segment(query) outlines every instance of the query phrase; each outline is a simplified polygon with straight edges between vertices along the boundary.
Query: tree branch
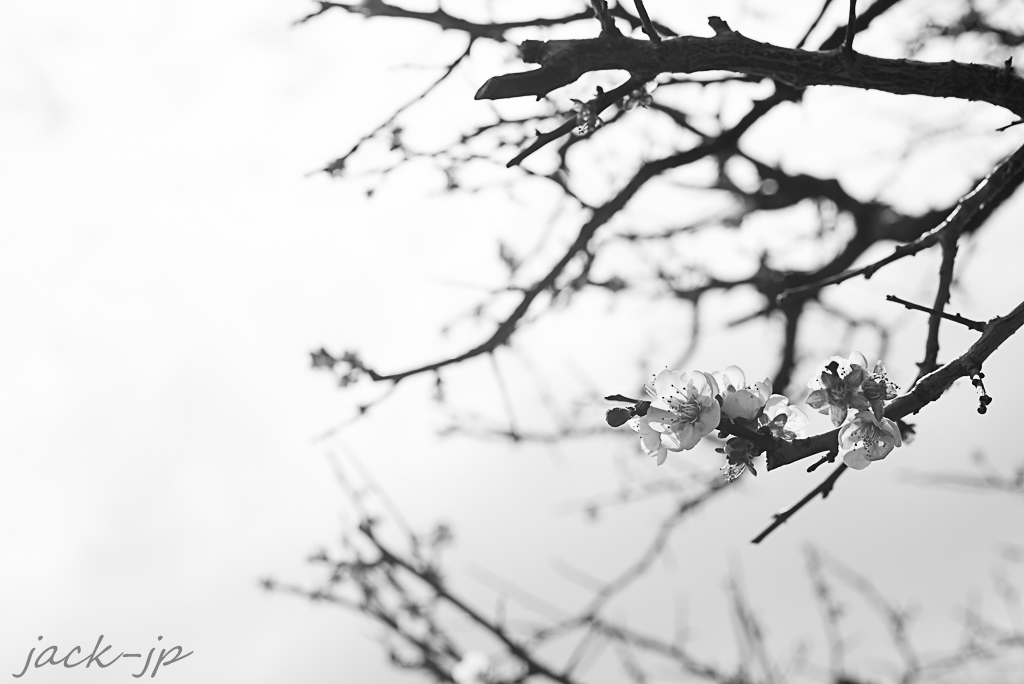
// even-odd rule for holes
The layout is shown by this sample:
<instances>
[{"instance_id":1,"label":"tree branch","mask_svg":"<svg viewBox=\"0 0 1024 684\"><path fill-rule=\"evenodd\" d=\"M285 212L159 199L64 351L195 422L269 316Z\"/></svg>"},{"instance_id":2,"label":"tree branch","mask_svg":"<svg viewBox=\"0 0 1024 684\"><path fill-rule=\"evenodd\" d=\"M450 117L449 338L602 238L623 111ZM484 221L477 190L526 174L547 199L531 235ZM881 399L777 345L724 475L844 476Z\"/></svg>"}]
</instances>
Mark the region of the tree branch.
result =
<instances>
[{"instance_id":1,"label":"tree branch","mask_svg":"<svg viewBox=\"0 0 1024 684\"><path fill-rule=\"evenodd\" d=\"M800 89L815 85L837 85L895 93L985 101L1024 117L1024 79L1000 67L952 62L934 63L903 59L888 59L859 54L856 60L845 59L842 51L814 52L776 46L752 40L731 29L719 19L712 17L716 35L710 38L683 36L655 43L631 38L536 41L528 40L521 44L523 62L541 64L537 70L491 77L477 92L476 99L497 99L528 96L542 97L551 91L574 82L585 73L606 70L623 70L642 73L691 73L715 70L733 71L772 79Z\"/></svg>"},{"instance_id":2,"label":"tree branch","mask_svg":"<svg viewBox=\"0 0 1024 684\"><path fill-rule=\"evenodd\" d=\"M388 374L383 374L363 365L358 368L376 382L385 381L397 382L407 377L437 370L489 352L507 343L521 321L540 294L555 287L558 278L573 259L587 248L599 228L611 220L649 180L667 171L713 156L733 147L738 139L767 112L780 102L790 98L792 93L780 92L757 102L739 123L716 138L696 147L656 160L645 163L617 194L594 211L590 218L581 228L575 240L546 275L525 290L519 304L498 326L492 335L479 345L460 354L415 368Z\"/></svg>"}]
</instances>

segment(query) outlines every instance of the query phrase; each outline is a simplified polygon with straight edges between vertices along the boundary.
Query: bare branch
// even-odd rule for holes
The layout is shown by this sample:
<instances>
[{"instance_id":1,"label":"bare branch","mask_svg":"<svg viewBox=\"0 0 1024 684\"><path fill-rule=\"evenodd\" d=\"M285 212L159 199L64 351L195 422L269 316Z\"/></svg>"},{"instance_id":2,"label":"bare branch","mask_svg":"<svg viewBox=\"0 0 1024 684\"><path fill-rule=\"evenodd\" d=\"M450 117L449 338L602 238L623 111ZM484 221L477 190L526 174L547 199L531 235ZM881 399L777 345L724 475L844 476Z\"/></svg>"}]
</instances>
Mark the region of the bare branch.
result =
<instances>
[{"instance_id":1,"label":"bare branch","mask_svg":"<svg viewBox=\"0 0 1024 684\"><path fill-rule=\"evenodd\" d=\"M657 44L661 41L661 37L652 22L649 16L642 0L634 0L638 15L642 24L644 33L649 37L652 42Z\"/></svg>"},{"instance_id":2,"label":"bare branch","mask_svg":"<svg viewBox=\"0 0 1024 684\"><path fill-rule=\"evenodd\" d=\"M619 212L648 181L667 171L684 166L731 149L739 138L757 121L779 103L792 97L792 92L780 92L756 103L742 120L734 127L700 146L643 164L624 187L608 201L594 210L590 218L581 228L575 240L545 276L523 291L522 298L511 314L500 323L495 331L487 340L461 354L407 370L390 373L381 373L367 366L361 366L360 370L366 373L375 382L388 381L396 383L407 377L433 371L474 358L506 344L536 299L544 292L554 288L557 280L571 261L587 248L597 231Z\"/></svg>"},{"instance_id":3,"label":"bare branch","mask_svg":"<svg viewBox=\"0 0 1024 684\"><path fill-rule=\"evenodd\" d=\"M902 258L913 255L940 242L946 233L958 235L975 230L1006 200L1012 195L1024 180L1024 145L996 166L972 191L963 196L946 220L932 230L910 243L896 247L893 253L867 266L817 280L809 284L791 288L782 293L778 299L780 303L791 297L803 296L829 285L833 285L858 276L869 278L879 269Z\"/></svg>"},{"instance_id":4,"label":"bare branch","mask_svg":"<svg viewBox=\"0 0 1024 684\"><path fill-rule=\"evenodd\" d=\"M915 310L936 314L942 318L958 323L978 332L983 332L985 324L974 320L968 319L958 314L950 314L913 303L892 295L887 295L885 300L902 304L905 308Z\"/></svg>"},{"instance_id":5,"label":"bare branch","mask_svg":"<svg viewBox=\"0 0 1024 684\"><path fill-rule=\"evenodd\" d=\"M854 53L853 43L856 32L856 0L849 0L849 13L848 22L846 28L846 33L843 48L844 54L848 60L853 57Z\"/></svg>"},{"instance_id":6,"label":"bare branch","mask_svg":"<svg viewBox=\"0 0 1024 684\"><path fill-rule=\"evenodd\" d=\"M709 38L683 36L655 43L630 38L536 41L527 39L521 46L522 61L541 65L540 69L492 77L477 91L476 99L497 99L528 96L541 96L574 82L585 73L613 69L645 74L682 73L723 70L764 77L801 89L816 85L835 85L903 94L985 101L1024 117L1024 78L994 66L951 62L935 63L859 55L855 61L848 60L842 52L812 52L776 46L752 40L735 31L722 29L723 21L716 36Z\"/></svg>"},{"instance_id":7,"label":"bare branch","mask_svg":"<svg viewBox=\"0 0 1024 684\"><path fill-rule=\"evenodd\" d=\"M295 24L302 24L332 9L337 9L371 18L380 17L413 19L436 25L444 30L452 30L465 32L473 38L487 38L501 42L505 41L504 34L509 31L520 28L556 26L590 19L593 15L589 10L555 18L536 18L524 21L477 23L448 13L441 9L431 12L427 12L411 10L379 0L364 0L353 4L318 1L320 6L318 10L296 21Z\"/></svg>"},{"instance_id":8,"label":"bare branch","mask_svg":"<svg viewBox=\"0 0 1024 684\"><path fill-rule=\"evenodd\" d=\"M774 515L772 523L752 540L752 544L758 544L796 513L819 495L824 499L830 494L836 481L847 469L846 464L839 464L835 470L820 484L794 505ZM771 463L768 468L771 469Z\"/></svg>"}]
</instances>

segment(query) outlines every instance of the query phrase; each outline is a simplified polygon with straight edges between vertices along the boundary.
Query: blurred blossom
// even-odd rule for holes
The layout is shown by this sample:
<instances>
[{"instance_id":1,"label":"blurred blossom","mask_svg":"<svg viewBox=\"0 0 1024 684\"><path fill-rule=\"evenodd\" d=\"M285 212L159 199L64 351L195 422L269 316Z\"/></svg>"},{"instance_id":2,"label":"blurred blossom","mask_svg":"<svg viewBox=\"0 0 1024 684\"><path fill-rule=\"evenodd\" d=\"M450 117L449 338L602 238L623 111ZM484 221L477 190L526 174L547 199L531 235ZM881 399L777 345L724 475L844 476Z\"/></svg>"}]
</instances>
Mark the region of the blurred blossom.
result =
<instances>
[{"instance_id":1,"label":"blurred blossom","mask_svg":"<svg viewBox=\"0 0 1024 684\"><path fill-rule=\"evenodd\" d=\"M651 94L658 85L656 81L651 81L642 86L631 91L623 100L623 109L628 111L638 107L646 108L653 103L653 98Z\"/></svg>"},{"instance_id":2,"label":"blurred blossom","mask_svg":"<svg viewBox=\"0 0 1024 684\"><path fill-rule=\"evenodd\" d=\"M489 658L484 654L476 651L470 651L465 654L461 661L452 668L451 676L457 684L484 684L486 681L485 676L490 666Z\"/></svg>"}]
</instances>

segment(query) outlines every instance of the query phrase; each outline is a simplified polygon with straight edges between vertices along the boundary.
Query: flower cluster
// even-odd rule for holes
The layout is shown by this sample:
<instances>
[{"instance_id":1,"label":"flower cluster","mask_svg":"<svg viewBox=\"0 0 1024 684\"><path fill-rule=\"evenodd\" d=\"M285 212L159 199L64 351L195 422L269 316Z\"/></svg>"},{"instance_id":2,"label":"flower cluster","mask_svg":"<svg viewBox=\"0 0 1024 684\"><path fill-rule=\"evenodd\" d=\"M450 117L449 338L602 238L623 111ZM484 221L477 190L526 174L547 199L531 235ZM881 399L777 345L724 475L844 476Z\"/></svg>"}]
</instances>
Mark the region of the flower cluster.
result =
<instances>
[{"instance_id":1,"label":"flower cluster","mask_svg":"<svg viewBox=\"0 0 1024 684\"><path fill-rule=\"evenodd\" d=\"M843 424L850 409L871 410L877 418L882 419L883 403L896 397L899 388L888 380L883 363L879 360L870 374L866 370L868 365L864 356L858 352L853 352L848 359L832 356L820 372L808 383L811 393L807 400L808 404L822 413L830 415L832 421L837 427Z\"/></svg>"},{"instance_id":2,"label":"flower cluster","mask_svg":"<svg viewBox=\"0 0 1024 684\"><path fill-rule=\"evenodd\" d=\"M819 374L808 383L811 392L806 403L820 412L829 415L834 425L841 426L838 438L840 454L847 467L859 470L867 467L871 462L883 459L895 448L902 445L901 433L893 420L884 417L884 402L895 398L899 388L888 379L882 362L878 361L871 372L867 372L868 363L862 354L854 351L849 358L831 357Z\"/></svg>"},{"instance_id":3,"label":"flower cluster","mask_svg":"<svg viewBox=\"0 0 1024 684\"><path fill-rule=\"evenodd\" d=\"M731 481L748 469L756 476L752 460L766 450L766 445L773 445L780 441L790 441L805 436L808 419L801 409L791 406L785 396L772 393L772 383L768 378L748 384L744 372L736 366L730 366L723 371L713 374L722 389L722 412L731 423L728 429L733 435L726 442L725 447L716 450L726 455L727 465L723 468L726 478Z\"/></svg>"},{"instance_id":4,"label":"flower cluster","mask_svg":"<svg viewBox=\"0 0 1024 684\"><path fill-rule=\"evenodd\" d=\"M790 441L804 434L808 418L799 409L790 406L786 397L772 393L771 381L767 380L747 384L744 372L739 367L732 366L720 372L708 373L700 371L684 372L665 370L656 375L645 388L649 398L629 408L612 408L606 414L607 423L616 427L627 423L640 435L642 450L662 465L669 451L691 450L704 437L716 430L733 435L722 450L729 462L727 476L733 478L752 466L751 460L778 440Z\"/></svg>"},{"instance_id":5,"label":"flower cluster","mask_svg":"<svg viewBox=\"0 0 1024 684\"><path fill-rule=\"evenodd\" d=\"M791 405L785 396L774 393L769 379L748 383L744 372L735 365L716 372L662 370L645 387L648 399L637 401L616 395L608 398L632 402L634 406L612 408L607 411L606 420L613 428L627 424L639 434L642 451L663 465L669 451L690 450L706 436L717 430L720 437L727 437L724 447L716 449L727 457L726 477L733 480L748 469L754 474L753 459L765 452L806 435L808 419L803 411ZM873 461L881 460L903 442L896 422L883 416L885 402L896 398L899 389L886 376L884 365L879 361L869 373L867 361L861 353L855 352L849 358L831 357L809 383L808 405L829 417L839 429L838 442L842 461L852 469L863 469Z\"/></svg>"}]
</instances>

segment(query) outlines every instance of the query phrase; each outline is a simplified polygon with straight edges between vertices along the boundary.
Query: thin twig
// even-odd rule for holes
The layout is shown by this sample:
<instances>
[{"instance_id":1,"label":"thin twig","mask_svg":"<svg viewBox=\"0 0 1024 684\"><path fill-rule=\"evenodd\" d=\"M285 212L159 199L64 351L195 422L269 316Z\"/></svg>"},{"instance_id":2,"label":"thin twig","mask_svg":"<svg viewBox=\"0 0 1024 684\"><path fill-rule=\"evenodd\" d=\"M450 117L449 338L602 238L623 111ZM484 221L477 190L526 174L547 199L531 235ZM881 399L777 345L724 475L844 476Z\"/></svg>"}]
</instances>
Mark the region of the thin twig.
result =
<instances>
[{"instance_id":1,"label":"thin twig","mask_svg":"<svg viewBox=\"0 0 1024 684\"><path fill-rule=\"evenodd\" d=\"M507 163L506 167L510 168L518 165L528 157L546 145L570 133L578 125L574 116L550 132L539 133L536 140ZM596 115L600 115L607 108L637 88L642 86L646 81L632 77L611 91L602 93L586 104Z\"/></svg>"},{"instance_id":2,"label":"thin twig","mask_svg":"<svg viewBox=\"0 0 1024 684\"><path fill-rule=\"evenodd\" d=\"M817 548L808 545L805 549L805 559L808 571L822 615L825 634L830 656L830 665L833 681L839 682L843 681L844 663L846 649L840 625L844 612L841 605L834 595L823 570L821 558Z\"/></svg>"},{"instance_id":3,"label":"thin twig","mask_svg":"<svg viewBox=\"0 0 1024 684\"><path fill-rule=\"evenodd\" d=\"M958 314L951 314L943 312L939 312L924 306L907 301L893 295L887 295L885 300L894 302L902 305L908 309L919 310L925 312L934 314L951 321L958 323L978 332L983 332L985 327L985 323L966 318Z\"/></svg>"},{"instance_id":4,"label":"thin twig","mask_svg":"<svg viewBox=\"0 0 1024 684\"><path fill-rule=\"evenodd\" d=\"M637 12L641 21L644 33L648 35L652 42L657 44L661 42L661 38L653 24L649 16L642 0L634 0Z\"/></svg>"},{"instance_id":5,"label":"thin twig","mask_svg":"<svg viewBox=\"0 0 1024 684\"><path fill-rule=\"evenodd\" d=\"M827 498L837 480L847 469L846 464L840 464L822 483L791 507L775 515L772 523L756 537L751 542L757 545L772 532L786 522L789 518L819 495L823 498Z\"/></svg>"},{"instance_id":6,"label":"thin twig","mask_svg":"<svg viewBox=\"0 0 1024 684\"><path fill-rule=\"evenodd\" d=\"M804 35L795 47L798 49L803 48L812 33L816 29L828 8L831 4L833 0L825 0L818 15L812 23Z\"/></svg>"},{"instance_id":7,"label":"thin twig","mask_svg":"<svg viewBox=\"0 0 1024 684\"><path fill-rule=\"evenodd\" d=\"M417 103L425 99L439 86L452 75L455 69L470 55L475 39L474 37L470 37L466 48L454 61L447 65L441 76L424 90L394 111L391 116L371 131L360 138L349 151L329 164L320 171L332 174L343 170L348 159L367 142L379 133L391 126L404 112Z\"/></svg>"},{"instance_id":8,"label":"thin twig","mask_svg":"<svg viewBox=\"0 0 1024 684\"><path fill-rule=\"evenodd\" d=\"M897 608L883 596L879 590L867 579L859 575L835 558L827 554L822 554L822 557L830 568L832 573L860 594L867 604L876 610L884 619L887 624L893 643L904 662L905 673L900 681L906 682L913 681L920 668L920 659L909 637L910 618L907 610Z\"/></svg>"},{"instance_id":9,"label":"thin twig","mask_svg":"<svg viewBox=\"0 0 1024 684\"><path fill-rule=\"evenodd\" d=\"M849 58L854 55L853 46L854 37L856 33L856 0L849 0L849 16L843 48L844 55Z\"/></svg>"},{"instance_id":10,"label":"thin twig","mask_svg":"<svg viewBox=\"0 0 1024 684\"><path fill-rule=\"evenodd\" d=\"M918 365L919 371L915 381L933 371L938 367L939 340L939 331L945 305L949 302L953 279L953 274L958 243L962 230L962 226L958 229L953 229L943 235L940 244L942 253L937 290L933 307L930 313L928 331L925 346L925 357Z\"/></svg>"},{"instance_id":11,"label":"thin twig","mask_svg":"<svg viewBox=\"0 0 1024 684\"><path fill-rule=\"evenodd\" d=\"M597 18L601 25L601 36L617 36L621 37L621 33L615 24L614 19L609 12L607 0L591 0L591 5Z\"/></svg>"},{"instance_id":12,"label":"thin twig","mask_svg":"<svg viewBox=\"0 0 1024 684\"><path fill-rule=\"evenodd\" d=\"M519 433L512 400L507 386L505 382L499 366L495 351L491 351L489 355L491 361L494 374L502 400L503 405L508 419L508 433L514 442L519 440Z\"/></svg>"}]
</instances>

